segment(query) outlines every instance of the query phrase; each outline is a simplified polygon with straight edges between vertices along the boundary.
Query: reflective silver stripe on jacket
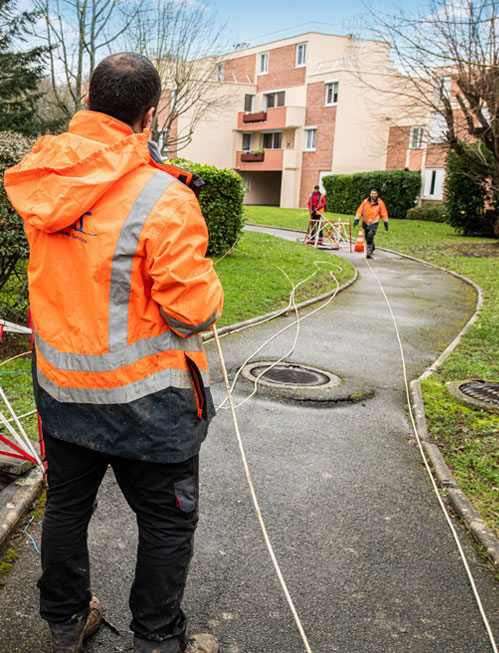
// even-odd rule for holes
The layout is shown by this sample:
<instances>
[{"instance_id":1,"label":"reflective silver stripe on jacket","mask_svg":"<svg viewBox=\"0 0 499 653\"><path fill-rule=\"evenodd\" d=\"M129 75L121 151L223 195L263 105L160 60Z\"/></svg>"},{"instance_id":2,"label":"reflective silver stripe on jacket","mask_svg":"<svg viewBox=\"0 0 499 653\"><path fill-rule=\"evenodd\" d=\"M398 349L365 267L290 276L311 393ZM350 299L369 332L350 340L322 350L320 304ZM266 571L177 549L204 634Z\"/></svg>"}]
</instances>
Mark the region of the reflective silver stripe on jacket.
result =
<instances>
[{"instance_id":1,"label":"reflective silver stripe on jacket","mask_svg":"<svg viewBox=\"0 0 499 653\"><path fill-rule=\"evenodd\" d=\"M128 329L128 312L131 283L132 266L140 235L145 222L157 202L170 185L177 180L166 172L158 170L146 184L135 201L121 229L112 260L110 301L109 310L109 351L111 352L123 349L127 345Z\"/></svg>"},{"instance_id":2,"label":"reflective silver stripe on jacket","mask_svg":"<svg viewBox=\"0 0 499 653\"><path fill-rule=\"evenodd\" d=\"M87 354L77 354L61 352L52 347L47 343L35 332L36 347L44 359L59 370L93 372L105 372L114 370L120 367L132 364L147 356L169 350L176 350L193 352L204 351L201 335L197 334L189 338L183 338L170 330L160 335L138 341L119 351L99 355Z\"/></svg>"},{"instance_id":3,"label":"reflective silver stripe on jacket","mask_svg":"<svg viewBox=\"0 0 499 653\"><path fill-rule=\"evenodd\" d=\"M162 334L140 340L128 346L128 317L132 267L142 229L154 206L171 184L178 181L166 172L158 170L145 185L137 197L121 229L112 260L109 309L109 352L100 355L62 352L45 342L35 330L36 346L42 357L58 370L102 373L135 363L148 356L170 350L195 352L204 350L200 334L185 339L170 330ZM60 387L38 370L38 380L41 387L59 401L78 403L126 403L168 387L192 388L192 381L188 371L171 369L162 370L150 376L120 387L104 389L96 388L70 388ZM202 371L204 385L209 385L208 371Z\"/></svg>"},{"instance_id":4,"label":"reflective silver stripe on jacket","mask_svg":"<svg viewBox=\"0 0 499 653\"><path fill-rule=\"evenodd\" d=\"M198 331L202 331L209 328L213 324L215 323L219 316L219 309L217 308L211 316L206 321L201 324L195 325L190 325L182 322L166 314L162 308L160 308L160 313L170 327L179 333L183 336L188 337Z\"/></svg>"},{"instance_id":5,"label":"reflective silver stripe on jacket","mask_svg":"<svg viewBox=\"0 0 499 653\"><path fill-rule=\"evenodd\" d=\"M176 388L185 389L192 388L192 381L188 371L171 369L162 370L157 373L124 386L113 388L96 389L92 388L71 388L59 386L49 379L38 369L37 374L38 383L45 391L58 401L74 403L105 404L115 404L128 403L172 386ZM209 381L207 371L201 371L204 385L208 387Z\"/></svg>"}]
</instances>

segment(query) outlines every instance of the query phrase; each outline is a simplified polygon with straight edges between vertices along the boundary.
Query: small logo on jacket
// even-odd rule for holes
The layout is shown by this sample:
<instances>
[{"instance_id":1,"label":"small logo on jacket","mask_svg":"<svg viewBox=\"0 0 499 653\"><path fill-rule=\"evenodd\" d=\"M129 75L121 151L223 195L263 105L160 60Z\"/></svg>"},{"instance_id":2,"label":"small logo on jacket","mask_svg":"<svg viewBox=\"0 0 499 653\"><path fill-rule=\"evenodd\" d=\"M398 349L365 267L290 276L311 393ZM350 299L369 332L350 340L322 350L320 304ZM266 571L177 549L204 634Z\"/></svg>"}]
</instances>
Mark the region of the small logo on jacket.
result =
<instances>
[{"instance_id":1,"label":"small logo on jacket","mask_svg":"<svg viewBox=\"0 0 499 653\"><path fill-rule=\"evenodd\" d=\"M84 230L84 220L86 215L91 216L93 212L87 211L75 221L75 223L68 228L72 231L65 230L61 230L57 232L57 233L71 237L71 238L79 240L84 243L87 243L87 240L80 235L76 234L72 232L77 232L84 235L93 237L99 235L96 233L90 233Z\"/></svg>"}]
</instances>

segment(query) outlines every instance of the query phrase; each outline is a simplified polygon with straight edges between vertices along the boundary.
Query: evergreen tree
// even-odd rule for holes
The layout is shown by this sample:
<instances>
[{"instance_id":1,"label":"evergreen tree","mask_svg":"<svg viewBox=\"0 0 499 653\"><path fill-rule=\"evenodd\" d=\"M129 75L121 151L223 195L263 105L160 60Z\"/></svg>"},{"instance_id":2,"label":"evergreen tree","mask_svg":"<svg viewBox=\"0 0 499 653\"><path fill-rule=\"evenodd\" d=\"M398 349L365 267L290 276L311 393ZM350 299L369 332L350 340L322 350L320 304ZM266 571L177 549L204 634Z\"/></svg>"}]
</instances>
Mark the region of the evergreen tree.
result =
<instances>
[{"instance_id":1,"label":"evergreen tree","mask_svg":"<svg viewBox=\"0 0 499 653\"><path fill-rule=\"evenodd\" d=\"M37 103L41 96L38 87L44 71L44 57L47 51L47 47L35 47L23 50L21 45L26 43L26 37L29 33L29 29L34 23L36 19L36 12L17 12L17 0L0 0L0 130L9 130L21 133L28 136L39 134L54 126L52 121L45 121L40 119L37 113Z\"/></svg>"}]
</instances>

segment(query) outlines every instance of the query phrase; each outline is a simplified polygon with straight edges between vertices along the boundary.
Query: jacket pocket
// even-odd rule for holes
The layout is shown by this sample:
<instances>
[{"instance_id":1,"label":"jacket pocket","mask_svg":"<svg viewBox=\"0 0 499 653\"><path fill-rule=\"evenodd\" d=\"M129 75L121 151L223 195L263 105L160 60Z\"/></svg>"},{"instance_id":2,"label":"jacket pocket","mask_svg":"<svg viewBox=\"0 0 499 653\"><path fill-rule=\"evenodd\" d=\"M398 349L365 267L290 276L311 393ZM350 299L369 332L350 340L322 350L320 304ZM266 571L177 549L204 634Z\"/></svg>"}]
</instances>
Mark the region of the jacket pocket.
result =
<instances>
[{"instance_id":1,"label":"jacket pocket","mask_svg":"<svg viewBox=\"0 0 499 653\"><path fill-rule=\"evenodd\" d=\"M199 419L206 419L206 394L201 373L195 362L186 354L185 355L192 384L197 408L197 412Z\"/></svg>"}]
</instances>

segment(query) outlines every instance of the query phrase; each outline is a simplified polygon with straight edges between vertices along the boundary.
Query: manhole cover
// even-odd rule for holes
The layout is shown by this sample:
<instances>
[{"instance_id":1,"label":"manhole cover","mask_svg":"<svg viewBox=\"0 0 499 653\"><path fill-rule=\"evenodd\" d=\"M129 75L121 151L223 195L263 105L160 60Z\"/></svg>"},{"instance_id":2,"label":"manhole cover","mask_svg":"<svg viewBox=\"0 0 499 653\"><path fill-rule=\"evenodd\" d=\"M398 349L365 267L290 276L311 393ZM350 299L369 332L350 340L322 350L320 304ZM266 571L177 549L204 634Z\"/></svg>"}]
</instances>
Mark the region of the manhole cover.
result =
<instances>
[{"instance_id":1,"label":"manhole cover","mask_svg":"<svg viewBox=\"0 0 499 653\"><path fill-rule=\"evenodd\" d=\"M336 386L341 384L341 379L337 376L329 372L304 365L296 363L281 362L276 365L268 361L249 364L243 371L245 377L255 381L258 377L259 382L265 385L292 388L302 388L307 387L320 388Z\"/></svg>"},{"instance_id":2,"label":"manhole cover","mask_svg":"<svg viewBox=\"0 0 499 653\"><path fill-rule=\"evenodd\" d=\"M473 409L480 409L499 414L499 382L486 381L482 380L460 380L449 383L447 387L450 393L463 404Z\"/></svg>"},{"instance_id":3,"label":"manhole cover","mask_svg":"<svg viewBox=\"0 0 499 653\"><path fill-rule=\"evenodd\" d=\"M473 380L473 381L465 383L459 386L459 390L463 393L475 399L489 403L499 405L499 382L494 382L479 380Z\"/></svg>"}]
</instances>

